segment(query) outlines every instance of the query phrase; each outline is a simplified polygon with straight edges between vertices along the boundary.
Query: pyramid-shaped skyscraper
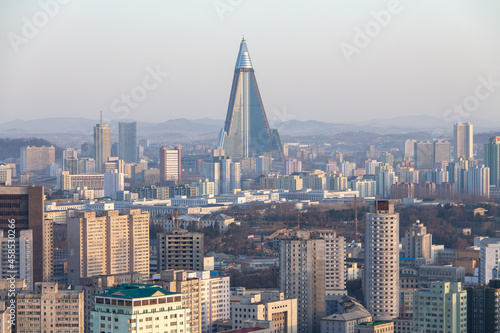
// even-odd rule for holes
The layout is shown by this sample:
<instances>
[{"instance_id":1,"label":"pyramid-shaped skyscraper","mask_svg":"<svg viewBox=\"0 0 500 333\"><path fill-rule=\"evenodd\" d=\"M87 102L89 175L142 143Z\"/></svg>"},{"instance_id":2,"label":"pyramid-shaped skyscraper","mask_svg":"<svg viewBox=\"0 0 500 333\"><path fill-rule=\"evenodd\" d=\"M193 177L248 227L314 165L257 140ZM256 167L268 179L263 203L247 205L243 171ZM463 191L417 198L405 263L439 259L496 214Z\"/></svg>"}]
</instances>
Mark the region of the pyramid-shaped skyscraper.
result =
<instances>
[{"instance_id":1,"label":"pyramid-shaped skyscraper","mask_svg":"<svg viewBox=\"0 0 500 333\"><path fill-rule=\"evenodd\" d=\"M283 150L279 136L278 131L270 129L256 80L250 57L245 40L244 38L241 42L239 52L236 63L226 119L224 127L219 135L218 146L223 147L227 156L237 159L256 157L265 153L271 153L274 158L278 160L283 160Z\"/></svg>"}]
</instances>

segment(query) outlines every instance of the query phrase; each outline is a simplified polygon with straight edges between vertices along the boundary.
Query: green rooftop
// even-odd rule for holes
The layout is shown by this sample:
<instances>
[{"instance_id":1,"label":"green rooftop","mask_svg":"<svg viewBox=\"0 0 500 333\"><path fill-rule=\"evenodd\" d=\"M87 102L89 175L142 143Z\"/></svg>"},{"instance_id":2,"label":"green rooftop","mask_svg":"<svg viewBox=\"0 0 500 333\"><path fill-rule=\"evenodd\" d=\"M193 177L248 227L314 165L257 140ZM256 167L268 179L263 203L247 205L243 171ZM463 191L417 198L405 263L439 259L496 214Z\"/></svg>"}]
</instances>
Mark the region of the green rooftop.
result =
<instances>
[{"instance_id":1,"label":"green rooftop","mask_svg":"<svg viewBox=\"0 0 500 333\"><path fill-rule=\"evenodd\" d=\"M372 321L370 322L365 322L357 324L357 325L366 326L376 326L384 324L390 323L390 321Z\"/></svg>"},{"instance_id":2,"label":"green rooftop","mask_svg":"<svg viewBox=\"0 0 500 333\"><path fill-rule=\"evenodd\" d=\"M146 284L123 284L117 287L107 289L105 293L97 295L95 296L106 297L111 297L127 299L133 299L153 297L157 296L157 297L180 294L178 293L170 292L166 290L159 286Z\"/></svg>"}]
</instances>

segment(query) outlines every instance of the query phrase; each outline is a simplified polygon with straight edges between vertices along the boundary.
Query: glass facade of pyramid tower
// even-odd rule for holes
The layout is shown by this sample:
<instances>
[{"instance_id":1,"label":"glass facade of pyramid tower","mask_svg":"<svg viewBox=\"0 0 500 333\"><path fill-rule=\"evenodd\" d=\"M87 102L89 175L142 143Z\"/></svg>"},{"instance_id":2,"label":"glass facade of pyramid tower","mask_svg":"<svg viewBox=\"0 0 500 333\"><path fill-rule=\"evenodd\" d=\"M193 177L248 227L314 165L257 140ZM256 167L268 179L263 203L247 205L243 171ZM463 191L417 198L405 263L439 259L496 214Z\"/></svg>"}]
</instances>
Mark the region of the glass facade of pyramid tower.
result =
<instances>
[{"instance_id":1,"label":"glass facade of pyramid tower","mask_svg":"<svg viewBox=\"0 0 500 333\"><path fill-rule=\"evenodd\" d=\"M234 159L257 157L265 153L271 153L274 159L279 160L283 160L283 150L278 131L270 129L258 87L248 50L244 38L241 43L235 69L225 124L219 135L218 146L224 148L226 155L230 156Z\"/></svg>"}]
</instances>

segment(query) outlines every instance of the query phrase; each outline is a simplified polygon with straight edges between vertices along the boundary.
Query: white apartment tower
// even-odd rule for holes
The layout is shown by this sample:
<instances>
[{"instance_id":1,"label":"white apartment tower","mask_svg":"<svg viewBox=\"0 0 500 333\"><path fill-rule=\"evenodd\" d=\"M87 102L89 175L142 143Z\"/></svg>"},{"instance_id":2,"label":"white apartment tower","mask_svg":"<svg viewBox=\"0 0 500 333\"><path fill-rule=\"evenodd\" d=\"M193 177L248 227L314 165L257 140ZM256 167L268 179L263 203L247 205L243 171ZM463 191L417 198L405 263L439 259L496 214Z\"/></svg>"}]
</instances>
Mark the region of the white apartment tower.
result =
<instances>
[{"instance_id":1,"label":"white apartment tower","mask_svg":"<svg viewBox=\"0 0 500 333\"><path fill-rule=\"evenodd\" d=\"M365 226L365 277L364 282L365 304L367 309L372 315L374 320L391 320L399 315L399 229L399 214L394 212L394 205L388 200L376 200L374 204L366 215Z\"/></svg>"}]
</instances>

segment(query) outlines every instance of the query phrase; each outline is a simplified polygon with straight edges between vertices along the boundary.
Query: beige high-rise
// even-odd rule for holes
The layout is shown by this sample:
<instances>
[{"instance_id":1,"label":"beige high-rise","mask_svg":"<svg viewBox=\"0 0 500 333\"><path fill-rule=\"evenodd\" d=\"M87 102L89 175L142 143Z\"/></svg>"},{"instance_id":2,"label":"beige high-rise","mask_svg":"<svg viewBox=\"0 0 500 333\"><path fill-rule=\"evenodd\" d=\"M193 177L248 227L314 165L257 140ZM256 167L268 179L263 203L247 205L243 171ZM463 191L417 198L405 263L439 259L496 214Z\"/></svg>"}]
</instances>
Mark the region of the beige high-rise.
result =
<instances>
[{"instance_id":1,"label":"beige high-rise","mask_svg":"<svg viewBox=\"0 0 500 333\"><path fill-rule=\"evenodd\" d=\"M106 124L99 123L94 128L94 148L95 168L98 173L103 173L104 163L108 162L109 157L111 157L110 127Z\"/></svg>"},{"instance_id":2,"label":"beige high-rise","mask_svg":"<svg viewBox=\"0 0 500 333\"><path fill-rule=\"evenodd\" d=\"M473 125L470 123L458 123L454 125L454 157L456 161L461 157L467 160L473 158Z\"/></svg>"},{"instance_id":3,"label":"beige high-rise","mask_svg":"<svg viewBox=\"0 0 500 333\"><path fill-rule=\"evenodd\" d=\"M431 258L432 256L431 248L432 244L432 234L427 234L427 228L418 220L405 232L404 245L404 253L406 258Z\"/></svg>"},{"instance_id":4,"label":"beige high-rise","mask_svg":"<svg viewBox=\"0 0 500 333\"><path fill-rule=\"evenodd\" d=\"M42 283L36 283L34 291L21 291L17 296L17 321L16 325L18 333L28 333L32 332L51 333L84 333L84 295L83 291L59 289L57 283L51 282L44 282Z\"/></svg>"},{"instance_id":5,"label":"beige high-rise","mask_svg":"<svg viewBox=\"0 0 500 333\"><path fill-rule=\"evenodd\" d=\"M125 209L120 212L116 210L108 211L89 211L77 212L75 217L69 218L67 223L68 255L68 283L79 284L81 278L94 276L137 272L142 274L144 279L149 277L149 212L143 212L139 209Z\"/></svg>"},{"instance_id":6,"label":"beige high-rise","mask_svg":"<svg viewBox=\"0 0 500 333\"><path fill-rule=\"evenodd\" d=\"M387 200L376 200L374 205L370 207L370 212L366 213L365 228L365 276L364 283L365 305L367 309L372 315L374 320L390 320L398 316L399 310L399 214L394 212L394 205Z\"/></svg>"},{"instance_id":7,"label":"beige high-rise","mask_svg":"<svg viewBox=\"0 0 500 333\"><path fill-rule=\"evenodd\" d=\"M294 235L281 239L280 244L280 291L284 293L286 299L297 298L297 333L311 333L320 331L320 321L325 315L325 278L326 274L325 245L325 240L312 238L308 231L296 231Z\"/></svg>"}]
</instances>

